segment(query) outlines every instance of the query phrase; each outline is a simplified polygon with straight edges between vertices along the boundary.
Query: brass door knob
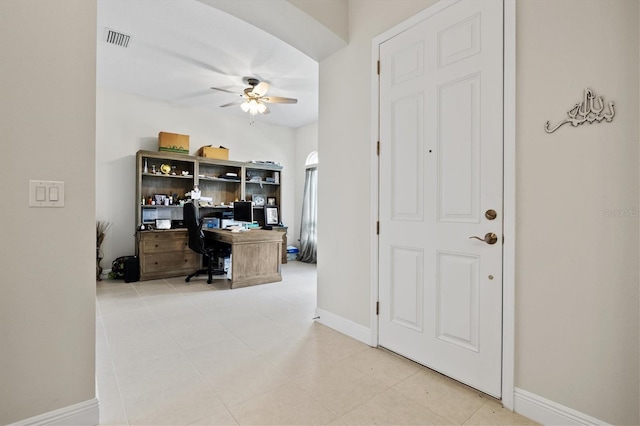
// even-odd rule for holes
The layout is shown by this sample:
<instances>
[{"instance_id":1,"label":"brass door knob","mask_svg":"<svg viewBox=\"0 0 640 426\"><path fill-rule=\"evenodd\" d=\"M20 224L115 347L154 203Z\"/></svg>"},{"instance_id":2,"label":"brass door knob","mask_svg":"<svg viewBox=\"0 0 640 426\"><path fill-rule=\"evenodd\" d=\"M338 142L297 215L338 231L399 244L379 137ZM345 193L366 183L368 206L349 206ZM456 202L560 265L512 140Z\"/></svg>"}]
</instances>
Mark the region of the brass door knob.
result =
<instances>
[{"instance_id":1,"label":"brass door knob","mask_svg":"<svg viewBox=\"0 0 640 426\"><path fill-rule=\"evenodd\" d=\"M492 245L496 243L498 239L497 235L494 233L490 232L490 233L485 234L484 238L483 238L476 236L472 236L468 238L471 239L478 239L478 240L486 242L488 244Z\"/></svg>"}]
</instances>

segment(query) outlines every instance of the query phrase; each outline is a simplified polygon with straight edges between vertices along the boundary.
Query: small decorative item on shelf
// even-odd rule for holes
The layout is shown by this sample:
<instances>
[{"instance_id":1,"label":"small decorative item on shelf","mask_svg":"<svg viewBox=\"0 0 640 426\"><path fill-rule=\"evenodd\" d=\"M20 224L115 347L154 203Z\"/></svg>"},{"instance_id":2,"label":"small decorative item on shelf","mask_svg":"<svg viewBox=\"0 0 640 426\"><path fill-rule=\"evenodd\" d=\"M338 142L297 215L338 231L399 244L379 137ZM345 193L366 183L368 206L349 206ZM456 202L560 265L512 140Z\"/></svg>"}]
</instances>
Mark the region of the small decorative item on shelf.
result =
<instances>
[{"instance_id":1,"label":"small decorative item on shelf","mask_svg":"<svg viewBox=\"0 0 640 426\"><path fill-rule=\"evenodd\" d=\"M279 207L270 205L265 207L265 225L272 226L277 226L279 222L278 208Z\"/></svg>"},{"instance_id":2,"label":"small decorative item on shelf","mask_svg":"<svg viewBox=\"0 0 640 426\"><path fill-rule=\"evenodd\" d=\"M263 207L265 204L266 200L264 195L260 194L253 194L252 196L252 200L255 206L258 207Z\"/></svg>"},{"instance_id":3,"label":"small decorative item on shelf","mask_svg":"<svg viewBox=\"0 0 640 426\"><path fill-rule=\"evenodd\" d=\"M201 192L198 185L194 185L194 187L192 191L191 192L191 199L194 200L199 200L201 197Z\"/></svg>"},{"instance_id":4,"label":"small decorative item on shelf","mask_svg":"<svg viewBox=\"0 0 640 426\"><path fill-rule=\"evenodd\" d=\"M276 198L274 197L268 197L267 200L267 205L274 205L278 204L276 202Z\"/></svg>"}]
</instances>

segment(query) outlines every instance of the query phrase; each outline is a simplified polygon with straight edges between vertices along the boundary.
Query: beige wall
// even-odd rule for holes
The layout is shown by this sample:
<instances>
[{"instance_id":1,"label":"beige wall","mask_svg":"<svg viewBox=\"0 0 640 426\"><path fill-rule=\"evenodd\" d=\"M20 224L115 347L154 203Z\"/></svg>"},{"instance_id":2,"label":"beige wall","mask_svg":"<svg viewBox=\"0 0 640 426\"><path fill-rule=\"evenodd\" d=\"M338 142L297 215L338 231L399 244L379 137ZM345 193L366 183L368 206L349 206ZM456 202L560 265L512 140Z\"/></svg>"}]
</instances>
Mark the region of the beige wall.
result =
<instances>
[{"instance_id":1,"label":"beige wall","mask_svg":"<svg viewBox=\"0 0 640 426\"><path fill-rule=\"evenodd\" d=\"M134 254L135 205L135 153L141 149L158 151L157 138L159 130L190 135L190 152L193 156L199 148L205 145L224 146L230 149L229 159L236 161L263 160L277 161L283 165L281 192L281 218L293 231L296 196L295 189L295 147L296 129L267 124L256 119L255 125L249 125L247 117L236 117L199 108L188 108L174 103L157 101L98 87L97 96L96 160L96 206L98 219L112 223L102 248L104 253L103 268L110 269L112 260L119 256Z\"/></svg>"},{"instance_id":2,"label":"beige wall","mask_svg":"<svg viewBox=\"0 0 640 426\"><path fill-rule=\"evenodd\" d=\"M349 27L348 16L349 0L288 0L288 2L299 8L336 34L345 41L348 40L348 33Z\"/></svg>"},{"instance_id":3,"label":"beige wall","mask_svg":"<svg viewBox=\"0 0 640 426\"><path fill-rule=\"evenodd\" d=\"M322 309L366 327L370 327L370 247L372 243L371 226L371 163L370 159L371 93L371 41L373 37L406 19L435 2L430 0L416 1L360 1L349 2L349 43L347 47L320 62L319 151L322 171L319 175L318 207L318 307Z\"/></svg>"},{"instance_id":4,"label":"beige wall","mask_svg":"<svg viewBox=\"0 0 640 426\"><path fill-rule=\"evenodd\" d=\"M95 227L94 168L95 122L96 1L70 0L64 2L3 0L0 5L0 151L3 177L0 181L0 349L0 424L6 424L93 399L95 395L95 271L94 267ZM65 206L61 208L28 208L29 179L65 181Z\"/></svg>"},{"instance_id":5,"label":"beige wall","mask_svg":"<svg viewBox=\"0 0 640 426\"><path fill-rule=\"evenodd\" d=\"M638 383L638 205L638 1L604 1L524 2L518 3L517 16L517 217L516 386L613 424L636 424L640 421ZM612 123L586 125L576 128L564 126L550 136L541 127L548 120L555 124L565 118L566 111L581 100L586 86L615 103L616 114Z\"/></svg>"},{"instance_id":6,"label":"beige wall","mask_svg":"<svg viewBox=\"0 0 640 426\"><path fill-rule=\"evenodd\" d=\"M638 93L638 2L625 0L544 2L531 0L518 2L518 160L518 233L516 386L610 423L640 424L639 405L638 217L631 214L611 215L610 211L638 211ZM94 222L95 2L84 0L62 2L5 0L0 3L1 98L0 145L5 179L0 181L0 277L0 337L0 423L7 423L94 398L94 333L93 232ZM350 1L350 45L322 62L318 151L325 171L319 181L320 226L318 307L369 328L371 219L370 214L370 39L427 6L431 1ZM541 131L544 121L560 119L586 86L617 103L615 122L576 128L564 127L551 136ZM64 209L31 209L27 207L28 179L65 180L68 200ZM348 222L337 221L337 204L345 211L362 213ZM344 170L352 171L346 191Z\"/></svg>"},{"instance_id":7,"label":"beige wall","mask_svg":"<svg viewBox=\"0 0 640 426\"><path fill-rule=\"evenodd\" d=\"M638 214L639 179L638 124L638 2L625 0L595 1L570 0L558 2L526 0L517 2L517 186L516 357L515 386L596 418L615 424L639 424L639 331ZM372 242L370 142L371 38L427 6L432 2L372 1L351 0L349 10L349 45L320 63L320 89L319 152L324 172L319 179L319 227L318 308L369 328L371 264L368 250ZM585 86L617 104L614 122L572 128L565 126L550 136L543 131L544 121L558 122L572 105L580 101ZM350 220L337 220L336 205L348 213Z\"/></svg>"}]
</instances>

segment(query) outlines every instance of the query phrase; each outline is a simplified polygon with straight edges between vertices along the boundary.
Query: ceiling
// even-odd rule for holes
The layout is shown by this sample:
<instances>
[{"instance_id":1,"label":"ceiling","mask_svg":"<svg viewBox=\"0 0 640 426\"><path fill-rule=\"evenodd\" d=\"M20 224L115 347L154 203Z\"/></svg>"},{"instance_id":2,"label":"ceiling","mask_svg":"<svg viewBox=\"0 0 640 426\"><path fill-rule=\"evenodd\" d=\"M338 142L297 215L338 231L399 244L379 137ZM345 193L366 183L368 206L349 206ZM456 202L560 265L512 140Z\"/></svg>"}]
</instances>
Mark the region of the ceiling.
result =
<instances>
[{"instance_id":1,"label":"ceiling","mask_svg":"<svg viewBox=\"0 0 640 426\"><path fill-rule=\"evenodd\" d=\"M318 63L303 53L262 30L220 10L195 0L98 0L97 33L97 86L116 90L162 101L174 102L186 106L210 110L214 114L228 114L246 118L249 124L249 116L236 105L224 109L219 106L239 99L243 89L247 87L246 77L254 77L271 84L268 95L298 98L298 104L269 104L270 114L257 116L255 121L295 128L317 121L318 111ZM107 28L131 36L127 48L105 42ZM211 86L232 90L239 95L212 90Z\"/></svg>"}]
</instances>

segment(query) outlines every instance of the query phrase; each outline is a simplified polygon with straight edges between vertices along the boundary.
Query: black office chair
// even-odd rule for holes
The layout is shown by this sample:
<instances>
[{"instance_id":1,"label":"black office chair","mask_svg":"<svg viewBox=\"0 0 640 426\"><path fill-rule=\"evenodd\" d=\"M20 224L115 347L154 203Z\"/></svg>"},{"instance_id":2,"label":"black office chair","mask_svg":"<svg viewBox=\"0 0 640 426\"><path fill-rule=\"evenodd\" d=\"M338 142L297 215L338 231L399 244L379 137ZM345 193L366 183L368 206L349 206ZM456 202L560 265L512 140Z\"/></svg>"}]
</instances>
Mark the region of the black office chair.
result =
<instances>
[{"instance_id":1,"label":"black office chair","mask_svg":"<svg viewBox=\"0 0 640 426\"><path fill-rule=\"evenodd\" d=\"M201 228L202 224L199 220L197 207L192 202L184 203L183 212L183 218L187 226L188 232L188 244L190 249L197 253L202 254L206 262L207 268L198 270L186 277L185 281L189 282L192 277L207 273L208 276L207 283L211 284L214 273L219 273L219 271L214 271L212 261L216 250L215 247L209 246L206 245L204 234Z\"/></svg>"}]
</instances>

